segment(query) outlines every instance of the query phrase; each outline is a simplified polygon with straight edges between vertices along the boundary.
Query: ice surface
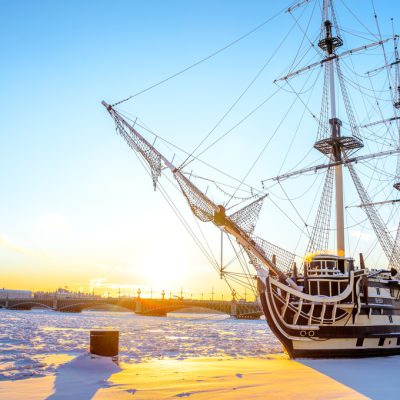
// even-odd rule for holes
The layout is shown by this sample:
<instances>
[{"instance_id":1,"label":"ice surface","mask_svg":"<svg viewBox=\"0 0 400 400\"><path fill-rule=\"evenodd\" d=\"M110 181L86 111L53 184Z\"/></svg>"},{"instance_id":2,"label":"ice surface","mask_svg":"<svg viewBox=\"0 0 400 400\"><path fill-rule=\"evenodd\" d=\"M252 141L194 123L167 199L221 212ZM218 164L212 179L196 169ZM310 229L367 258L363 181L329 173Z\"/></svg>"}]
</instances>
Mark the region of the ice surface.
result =
<instances>
[{"instance_id":1,"label":"ice surface","mask_svg":"<svg viewBox=\"0 0 400 400\"><path fill-rule=\"evenodd\" d=\"M89 340L89 330L94 329L116 329L120 331L120 360L126 363L136 363L153 359L182 359L196 357L231 357L235 358L248 356L265 357L272 353L281 352L281 347L264 320L251 321L228 319L223 316L200 314L186 314L186 318L166 317L145 317L128 313L103 312L63 313L45 310L17 311L0 309L0 380L21 379L52 374L56 371L58 366L88 350Z\"/></svg>"},{"instance_id":2,"label":"ice surface","mask_svg":"<svg viewBox=\"0 0 400 400\"><path fill-rule=\"evenodd\" d=\"M369 398L376 400L396 400L400 399L400 395L397 384L398 380L398 372L400 368L400 356L391 356L389 357L366 358L356 359L339 359L303 360L299 362L316 370L331 378L356 390Z\"/></svg>"}]
</instances>

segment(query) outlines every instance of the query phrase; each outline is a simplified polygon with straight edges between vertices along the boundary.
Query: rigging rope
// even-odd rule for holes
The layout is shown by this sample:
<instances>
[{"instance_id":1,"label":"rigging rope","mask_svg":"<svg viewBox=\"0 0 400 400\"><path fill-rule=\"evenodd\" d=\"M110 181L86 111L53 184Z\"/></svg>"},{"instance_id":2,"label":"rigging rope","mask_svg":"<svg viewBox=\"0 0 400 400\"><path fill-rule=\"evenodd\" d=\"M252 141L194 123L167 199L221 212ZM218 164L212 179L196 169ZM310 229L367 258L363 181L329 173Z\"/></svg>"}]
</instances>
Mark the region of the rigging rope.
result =
<instances>
[{"instance_id":1,"label":"rigging rope","mask_svg":"<svg viewBox=\"0 0 400 400\"><path fill-rule=\"evenodd\" d=\"M169 145L180 151L188 156L189 153L180 147L167 140L161 136L160 136L142 124L136 121L136 126L140 127L152 135L157 139L159 139ZM195 156L196 161L208 167L234 181L239 183L240 180L225 172L219 169L199 158L199 156ZM263 194L263 192L256 188L246 183L243 184L252 191L250 192ZM125 111L123 112L119 110L117 111L127 119L134 123L135 121L128 117L126 114L131 115ZM240 189L243 190L245 189Z\"/></svg>"},{"instance_id":2,"label":"rigging rope","mask_svg":"<svg viewBox=\"0 0 400 400\"><path fill-rule=\"evenodd\" d=\"M358 17L346 4L344 0L341 0L341 2L343 5L357 21L360 25L364 27L369 34L378 39L378 36L371 31Z\"/></svg>"},{"instance_id":3,"label":"rigging rope","mask_svg":"<svg viewBox=\"0 0 400 400\"><path fill-rule=\"evenodd\" d=\"M363 207L368 217L378 239L381 246L386 256L389 261L392 257L397 266L398 271L400 267L400 255L398 251L395 251L393 239L387 229L381 218L373 205ZM368 204L372 203L372 202L360 180L356 173L354 168L352 164L348 163L347 165L354 184L360 197L362 204ZM345 154L345 158L347 162L347 157Z\"/></svg>"},{"instance_id":4,"label":"rigging rope","mask_svg":"<svg viewBox=\"0 0 400 400\"><path fill-rule=\"evenodd\" d=\"M178 218L183 225L186 230L192 238L203 254L213 267L218 271L218 263L214 264L212 257L208 254L206 250L202 244L196 236L196 235L187 222L166 191L161 183L159 183L158 186L160 192L174 213ZM146 165L136 152L134 153L148 174L151 176L151 174ZM174 186L178 191L179 189L175 185Z\"/></svg>"},{"instance_id":5,"label":"rigging rope","mask_svg":"<svg viewBox=\"0 0 400 400\"><path fill-rule=\"evenodd\" d=\"M358 125L356 122L352 107L350 98L347 91L340 65L338 58L336 61L336 68L342 95L348 120L350 125L352 136L357 138L361 140L361 138L358 129Z\"/></svg>"},{"instance_id":6,"label":"rigging rope","mask_svg":"<svg viewBox=\"0 0 400 400\"><path fill-rule=\"evenodd\" d=\"M293 203L289 198L289 197L281 184L281 183L282 182L278 181L281 188L281 189L285 195L287 199L291 205L295 212L302 222L307 231L308 235L309 237L310 235L308 231L308 226L306 222L301 215Z\"/></svg>"},{"instance_id":7,"label":"rigging rope","mask_svg":"<svg viewBox=\"0 0 400 400\"><path fill-rule=\"evenodd\" d=\"M257 157L248 170L240 183L231 197L226 204L226 206L227 206L240 188L259 160L276 134L289 113L299 98L299 96L295 97L295 98L275 129L273 133L263 147ZM306 85L310 76L309 77L305 82L302 88ZM316 82L316 80L315 79L314 86Z\"/></svg>"},{"instance_id":8,"label":"rigging rope","mask_svg":"<svg viewBox=\"0 0 400 400\"><path fill-rule=\"evenodd\" d=\"M203 144L208 138L229 114L253 85L257 80L271 61L275 55L277 53L292 31L295 26L294 24L281 41L277 47L268 58L267 60L259 70L244 90L218 121L214 127L211 130L200 142L186 159L179 167L178 169L181 169L188 164L188 162L193 155ZM199 155L203 154L205 150L204 149ZM212 146L208 146L206 150L207 150ZM216 144L214 142L212 145Z\"/></svg>"},{"instance_id":9,"label":"rigging rope","mask_svg":"<svg viewBox=\"0 0 400 400\"><path fill-rule=\"evenodd\" d=\"M321 54L318 47L315 47L315 46L312 40L308 37L307 33L313 16L315 11L316 5L319 2L315 1L317 2L314 2L314 6L310 17L306 28L305 31L298 22L301 16L297 19L296 19L291 11L289 13L296 23L296 24L303 34L303 37L302 44L304 39L307 39L311 46L317 53L320 57ZM301 44L299 47L299 51L300 50Z\"/></svg>"},{"instance_id":10,"label":"rigging rope","mask_svg":"<svg viewBox=\"0 0 400 400\"><path fill-rule=\"evenodd\" d=\"M203 150L195 157L193 155L193 158L195 158L199 157L207 151L217 143L225 137L240 125L256 112L262 107L278 93L281 89L279 88L276 90L269 96L258 105L251 111L247 114L232 127L213 142L209 145ZM194 159L192 159L187 162L185 166L189 165L193 160Z\"/></svg>"},{"instance_id":11,"label":"rigging rope","mask_svg":"<svg viewBox=\"0 0 400 400\"><path fill-rule=\"evenodd\" d=\"M382 36L380 28L379 23L374 4L374 0L371 0L372 7L374 14L374 16L378 32L378 36L380 40L381 42L382 40ZM387 57L386 52L383 42L381 45L384 58L385 65L386 66L390 65L389 64ZM389 83L390 89L394 88L391 80L391 76L389 72L389 68L385 67L385 71L386 70ZM394 104L395 100L392 96L392 100Z\"/></svg>"},{"instance_id":12,"label":"rigging rope","mask_svg":"<svg viewBox=\"0 0 400 400\"><path fill-rule=\"evenodd\" d=\"M250 272L247 263L244 263L245 267L246 265L247 273L246 272L239 254L238 253L229 235L227 235L227 236L237 258L245 276L250 287L254 295L256 295L257 292L255 284L251 280L251 276L254 276ZM243 254L243 249L241 246L241 254Z\"/></svg>"},{"instance_id":13,"label":"rigging rope","mask_svg":"<svg viewBox=\"0 0 400 400\"><path fill-rule=\"evenodd\" d=\"M257 163L262 156L265 151L272 140L285 120L287 116L292 109L294 105L297 101L298 97L296 97L293 101L288 109L282 118L272 134L263 147L259 153L257 157L250 167L246 173L238 186L232 196L235 195L249 175L254 168ZM227 207L229 203L232 199L232 197L231 197L226 204ZM308 80L309 79L307 79L303 86L303 87L307 84Z\"/></svg>"},{"instance_id":14,"label":"rigging rope","mask_svg":"<svg viewBox=\"0 0 400 400\"><path fill-rule=\"evenodd\" d=\"M138 96L180 75L210 59L231 47L252 34L273 20L283 12L287 9L284 8L257 26L238 38L200 60L179 71L160 81L132 95L111 105L112 107L116 106L132 99L133 98Z\"/></svg>"},{"instance_id":15,"label":"rigging rope","mask_svg":"<svg viewBox=\"0 0 400 400\"><path fill-rule=\"evenodd\" d=\"M329 250L329 235L331 215L332 198L333 192L334 173L335 169L333 168L328 168L326 175L321 198L311 235L309 243L307 247L306 254Z\"/></svg>"}]
</instances>

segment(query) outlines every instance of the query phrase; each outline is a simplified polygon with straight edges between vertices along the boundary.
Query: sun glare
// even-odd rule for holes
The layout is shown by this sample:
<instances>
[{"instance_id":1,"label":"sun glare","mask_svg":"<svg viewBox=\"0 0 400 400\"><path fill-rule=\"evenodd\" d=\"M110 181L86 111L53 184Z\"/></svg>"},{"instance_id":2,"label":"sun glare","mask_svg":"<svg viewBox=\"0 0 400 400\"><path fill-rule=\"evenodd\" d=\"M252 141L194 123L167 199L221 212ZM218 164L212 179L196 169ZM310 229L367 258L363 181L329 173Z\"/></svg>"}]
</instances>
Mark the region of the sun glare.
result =
<instances>
[{"instance_id":1,"label":"sun glare","mask_svg":"<svg viewBox=\"0 0 400 400\"><path fill-rule=\"evenodd\" d=\"M147 257L142 257L138 260L136 272L142 275L148 286L155 289L166 290L180 286L184 280L188 270L188 265L185 251L176 251L170 246L168 242L162 242L157 244L157 250L150 251ZM174 253L174 257L170 257L170 253Z\"/></svg>"}]
</instances>

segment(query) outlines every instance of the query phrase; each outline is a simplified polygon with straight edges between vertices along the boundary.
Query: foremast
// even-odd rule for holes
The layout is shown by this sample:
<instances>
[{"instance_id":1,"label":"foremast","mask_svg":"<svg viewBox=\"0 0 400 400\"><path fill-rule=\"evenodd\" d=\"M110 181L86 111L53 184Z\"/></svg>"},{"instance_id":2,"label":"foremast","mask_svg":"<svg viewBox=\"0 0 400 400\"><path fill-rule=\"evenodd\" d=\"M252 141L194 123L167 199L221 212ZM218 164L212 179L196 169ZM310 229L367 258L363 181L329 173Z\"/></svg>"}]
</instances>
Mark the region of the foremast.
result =
<instances>
[{"instance_id":1,"label":"foremast","mask_svg":"<svg viewBox=\"0 0 400 400\"><path fill-rule=\"evenodd\" d=\"M228 216L225 213L225 208L221 205L217 205L209 198L195 185L171 162L152 145L110 105L103 101L102 104L107 110L115 122L118 133L123 137L130 147L141 155L146 160L150 167L154 189L155 189L163 167L169 169L177 181L193 212L196 217L205 222L210 221L216 226L234 237L241 246L249 253L267 267L270 272L277 277L280 281L285 282L294 289L299 290L299 288L295 282L278 268L274 256L268 257L262 246L257 243L246 230L242 228L234 215ZM258 201L249 205L250 208Z\"/></svg>"}]
</instances>

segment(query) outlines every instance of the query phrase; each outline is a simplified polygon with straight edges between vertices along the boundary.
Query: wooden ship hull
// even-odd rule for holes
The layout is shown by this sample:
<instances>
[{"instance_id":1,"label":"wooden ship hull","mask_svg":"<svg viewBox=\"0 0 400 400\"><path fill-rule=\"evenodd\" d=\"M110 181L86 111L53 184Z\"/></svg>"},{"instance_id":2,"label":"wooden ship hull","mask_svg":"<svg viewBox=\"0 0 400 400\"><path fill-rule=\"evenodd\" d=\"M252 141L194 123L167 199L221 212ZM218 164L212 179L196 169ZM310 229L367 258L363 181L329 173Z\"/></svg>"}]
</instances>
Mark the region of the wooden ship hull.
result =
<instances>
[{"instance_id":1,"label":"wooden ship hull","mask_svg":"<svg viewBox=\"0 0 400 400\"><path fill-rule=\"evenodd\" d=\"M321 296L297 292L269 275L266 279L258 278L259 299L268 324L272 331L280 341L288 355L293 358L304 357L317 358L379 356L400 354L400 309L398 280L390 280L376 279L372 280L365 286L366 274L361 271L351 272L350 277L342 277L322 278L308 283L313 285L321 291L336 288L336 293L332 296ZM340 288L346 288L340 292Z\"/></svg>"}]
</instances>

